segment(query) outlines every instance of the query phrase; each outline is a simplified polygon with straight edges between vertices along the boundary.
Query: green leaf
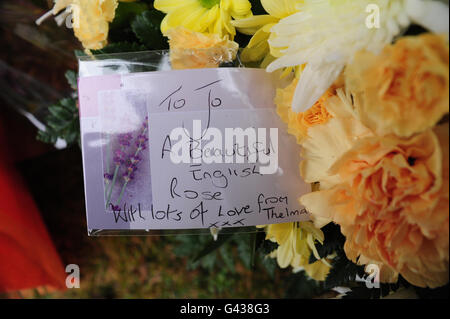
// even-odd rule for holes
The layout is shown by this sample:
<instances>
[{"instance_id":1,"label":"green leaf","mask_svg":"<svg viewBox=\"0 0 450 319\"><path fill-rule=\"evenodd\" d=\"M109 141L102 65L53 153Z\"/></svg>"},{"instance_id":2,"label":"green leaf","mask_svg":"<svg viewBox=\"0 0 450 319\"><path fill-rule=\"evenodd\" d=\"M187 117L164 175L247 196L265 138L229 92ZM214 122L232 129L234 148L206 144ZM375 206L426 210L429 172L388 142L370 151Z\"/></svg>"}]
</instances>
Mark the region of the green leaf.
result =
<instances>
[{"instance_id":1,"label":"green leaf","mask_svg":"<svg viewBox=\"0 0 450 319\"><path fill-rule=\"evenodd\" d=\"M119 2L115 14L114 19L110 25L110 29L123 28L129 25L131 20L133 20L136 16L136 15L140 14L148 9L148 5L144 3L140 2Z\"/></svg>"},{"instance_id":2,"label":"green leaf","mask_svg":"<svg viewBox=\"0 0 450 319\"><path fill-rule=\"evenodd\" d=\"M315 245L319 255L322 259L330 255L339 250L341 250L345 242L345 238L342 234L340 230L340 226L333 223L329 223L328 225L324 226L321 230L323 231L325 238L323 244L316 242ZM317 260L312 253L309 260L309 263L313 263Z\"/></svg>"},{"instance_id":3,"label":"green leaf","mask_svg":"<svg viewBox=\"0 0 450 319\"><path fill-rule=\"evenodd\" d=\"M275 242L270 241L268 240L264 240L259 249L260 249L261 253L265 255L269 254L273 251L278 247L278 244Z\"/></svg>"},{"instance_id":4,"label":"green leaf","mask_svg":"<svg viewBox=\"0 0 450 319\"><path fill-rule=\"evenodd\" d=\"M264 243L266 234L264 229L258 229L257 227L257 232L251 234L251 253L250 264L250 268L253 269L255 268L255 259L256 255L261 249Z\"/></svg>"},{"instance_id":5,"label":"green leaf","mask_svg":"<svg viewBox=\"0 0 450 319\"><path fill-rule=\"evenodd\" d=\"M146 11L136 16L131 23L132 30L143 45L145 45L149 49L158 50L167 49L168 45L167 39L163 35L160 30L160 24L165 15L161 12L156 10L152 10L150 11Z\"/></svg>"},{"instance_id":6,"label":"green leaf","mask_svg":"<svg viewBox=\"0 0 450 319\"><path fill-rule=\"evenodd\" d=\"M195 269L196 267L196 263L200 263L202 268L211 271L215 268L214 267L216 264L218 256L215 254L210 254L205 256L200 260L195 262L191 262L190 265L193 268L191 269Z\"/></svg>"},{"instance_id":7,"label":"green leaf","mask_svg":"<svg viewBox=\"0 0 450 319\"><path fill-rule=\"evenodd\" d=\"M82 50L76 49L75 51L74 49L74 54L76 58L87 56L87 54Z\"/></svg>"},{"instance_id":8,"label":"green leaf","mask_svg":"<svg viewBox=\"0 0 450 319\"><path fill-rule=\"evenodd\" d=\"M287 285L285 298L293 298L308 299L318 295L324 291L323 287L320 283L310 278L303 270L301 272L293 274L287 278L286 285Z\"/></svg>"},{"instance_id":9,"label":"green leaf","mask_svg":"<svg viewBox=\"0 0 450 319\"><path fill-rule=\"evenodd\" d=\"M48 127L46 131L38 131L37 139L45 143L51 144L55 144L57 140L57 135L54 131L49 128Z\"/></svg>"},{"instance_id":10,"label":"green leaf","mask_svg":"<svg viewBox=\"0 0 450 319\"><path fill-rule=\"evenodd\" d=\"M68 146L77 142L80 143L79 118L75 99L71 98L61 99L57 104L48 107L48 114L45 120L46 127L45 131L38 131L37 139L43 142L54 144L58 138L64 139L67 142Z\"/></svg>"},{"instance_id":11,"label":"green leaf","mask_svg":"<svg viewBox=\"0 0 450 319\"><path fill-rule=\"evenodd\" d=\"M325 283L325 287L329 289L337 286L341 286L354 283L357 276L363 278L365 275L364 266L360 266L347 259L344 250L339 250L337 255L332 261L332 267L329 273L326 278Z\"/></svg>"},{"instance_id":12,"label":"green leaf","mask_svg":"<svg viewBox=\"0 0 450 319\"><path fill-rule=\"evenodd\" d=\"M69 84L73 90L77 90L77 74L75 71L71 70L67 70L65 74L65 76Z\"/></svg>"},{"instance_id":13,"label":"green leaf","mask_svg":"<svg viewBox=\"0 0 450 319\"><path fill-rule=\"evenodd\" d=\"M259 254L261 263L266 270L269 275L273 280L275 276L275 272L278 268L276 260L265 255Z\"/></svg>"},{"instance_id":14,"label":"green leaf","mask_svg":"<svg viewBox=\"0 0 450 319\"><path fill-rule=\"evenodd\" d=\"M60 100L58 105L59 105L65 108L69 111L75 112L75 111L77 112L76 102L75 99L71 98L64 98Z\"/></svg>"},{"instance_id":15,"label":"green leaf","mask_svg":"<svg viewBox=\"0 0 450 319\"><path fill-rule=\"evenodd\" d=\"M68 110L67 109L57 105L53 105L48 108L49 112L55 117L57 118L61 118L63 120L68 121L73 117L73 113Z\"/></svg>"},{"instance_id":16,"label":"green leaf","mask_svg":"<svg viewBox=\"0 0 450 319\"><path fill-rule=\"evenodd\" d=\"M244 265L247 269L250 269L252 265L253 244L254 240L253 239L256 235L256 233L252 234L241 234L234 237L234 241L237 242L237 248L239 256Z\"/></svg>"},{"instance_id":17,"label":"green leaf","mask_svg":"<svg viewBox=\"0 0 450 319\"><path fill-rule=\"evenodd\" d=\"M230 249L226 245L222 245L219 250L220 254L221 257L224 263L227 268L231 273L235 273L235 268L234 259Z\"/></svg>"}]
</instances>

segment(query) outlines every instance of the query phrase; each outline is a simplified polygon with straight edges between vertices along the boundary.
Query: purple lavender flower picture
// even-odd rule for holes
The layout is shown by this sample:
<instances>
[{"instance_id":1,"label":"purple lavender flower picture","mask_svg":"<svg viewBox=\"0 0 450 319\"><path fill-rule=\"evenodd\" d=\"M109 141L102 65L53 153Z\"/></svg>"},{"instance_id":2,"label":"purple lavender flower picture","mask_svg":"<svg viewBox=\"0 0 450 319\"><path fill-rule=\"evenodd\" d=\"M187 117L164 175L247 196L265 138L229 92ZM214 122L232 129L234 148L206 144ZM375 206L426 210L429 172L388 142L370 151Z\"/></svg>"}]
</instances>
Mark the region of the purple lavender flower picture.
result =
<instances>
[{"instance_id":1,"label":"purple lavender flower picture","mask_svg":"<svg viewBox=\"0 0 450 319\"><path fill-rule=\"evenodd\" d=\"M141 162L142 151L146 149L148 140L147 134L148 130L148 117L146 117L143 123L140 131L137 136L134 137L132 133L119 134L118 139L118 143L117 148L113 152L112 170L107 165L107 172L104 173L105 183L106 209L110 208L114 210L120 210L120 206L127 187L134 179L139 167L139 163ZM116 199L112 198L113 190L119 186L120 190L119 195Z\"/></svg>"},{"instance_id":2,"label":"purple lavender flower picture","mask_svg":"<svg viewBox=\"0 0 450 319\"><path fill-rule=\"evenodd\" d=\"M103 114L102 123L102 134L103 148L102 146L105 211L119 211L131 206L139 207L143 210L149 209L151 202L151 186L148 135L148 121L147 110L142 98L131 94L123 96L127 103L118 103L118 101L108 101L108 97L103 98L108 102L100 109ZM120 112L116 109L115 105L120 105Z\"/></svg>"}]
</instances>

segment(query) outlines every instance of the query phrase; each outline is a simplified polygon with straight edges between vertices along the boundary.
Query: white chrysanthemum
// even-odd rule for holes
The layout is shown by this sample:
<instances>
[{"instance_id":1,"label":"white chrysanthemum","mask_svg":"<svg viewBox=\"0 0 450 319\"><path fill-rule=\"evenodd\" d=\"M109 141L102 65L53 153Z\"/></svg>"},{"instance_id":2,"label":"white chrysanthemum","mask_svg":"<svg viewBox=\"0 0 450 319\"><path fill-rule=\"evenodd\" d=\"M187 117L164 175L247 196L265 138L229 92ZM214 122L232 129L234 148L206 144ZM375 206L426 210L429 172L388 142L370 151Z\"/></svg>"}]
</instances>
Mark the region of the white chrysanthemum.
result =
<instances>
[{"instance_id":1,"label":"white chrysanthemum","mask_svg":"<svg viewBox=\"0 0 450 319\"><path fill-rule=\"evenodd\" d=\"M271 30L269 42L273 55L278 58L266 68L270 72L282 68L306 64L295 93L292 106L295 112L304 111L313 105L335 80L341 72L344 66L350 62L357 51L365 49L377 53L387 44L391 43L412 21L436 32L448 32L448 6L440 2L422 0L306 0L303 4L298 5L298 12L280 20ZM372 23L376 21L375 4L379 10L379 27Z\"/></svg>"}]
</instances>

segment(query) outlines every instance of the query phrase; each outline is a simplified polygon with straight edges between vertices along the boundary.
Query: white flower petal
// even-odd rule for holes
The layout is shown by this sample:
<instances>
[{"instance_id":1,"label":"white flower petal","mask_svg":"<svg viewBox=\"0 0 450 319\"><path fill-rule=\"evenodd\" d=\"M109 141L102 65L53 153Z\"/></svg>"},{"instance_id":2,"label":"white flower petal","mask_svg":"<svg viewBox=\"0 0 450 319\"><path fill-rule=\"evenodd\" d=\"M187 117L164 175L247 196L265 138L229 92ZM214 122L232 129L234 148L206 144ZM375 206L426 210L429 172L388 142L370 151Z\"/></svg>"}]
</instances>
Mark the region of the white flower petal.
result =
<instances>
[{"instance_id":1,"label":"white flower petal","mask_svg":"<svg viewBox=\"0 0 450 319\"><path fill-rule=\"evenodd\" d=\"M272 51L277 59L267 66L267 71L271 72L277 69L307 64L307 73L302 75L294 99L293 108L296 112L305 110L312 106L333 82L337 77L343 66L351 62L355 53L361 50L368 50L375 53L380 52L385 45L390 43L410 24L410 15L406 13L405 7L409 0L339 0L305 0L303 5L297 9L301 11L280 20L271 30L269 42ZM369 4L375 4L380 8L380 27L370 28L367 23L369 14L366 10ZM319 72L319 74L312 74L312 68Z\"/></svg>"},{"instance_id":2,"label":"white flower petal","mask_svg":"<svg viewBox=\"0 0 450 319\"><path fill-rule=\"evenodd\" d=\"M433 32L438 33L449 33L449 9L448 5L438 1L408 0L410 1L406 1L406 11L410 18L416 23Z\"/></svg>"},{"instance_id":3,"label":"white flower petal","mask_svg":"<svg viewBox=\"0 0 450 319\"><path fill-rule=\"evenodd\" d=\"M320 65L307 64L305 68L301 74L300 79L295 92L292 105L294 112L303 112L310 108L336 80L344 67L344 64L340 63L329 63Z\"/></svg>"}]
</instances>

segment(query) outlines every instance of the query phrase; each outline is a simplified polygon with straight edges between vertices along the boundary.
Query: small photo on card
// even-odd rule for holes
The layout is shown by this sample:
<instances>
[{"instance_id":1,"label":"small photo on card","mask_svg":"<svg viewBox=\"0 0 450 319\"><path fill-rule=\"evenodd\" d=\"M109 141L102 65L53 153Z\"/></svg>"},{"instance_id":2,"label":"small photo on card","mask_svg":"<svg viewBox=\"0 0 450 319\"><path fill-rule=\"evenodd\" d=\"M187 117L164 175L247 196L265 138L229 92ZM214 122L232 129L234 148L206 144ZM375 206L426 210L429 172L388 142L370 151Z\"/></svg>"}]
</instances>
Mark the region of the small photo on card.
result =
<instances>
[{"instance_id":1,"label":"small photo on card","mask_svg":"<svg viewBox=\"0 0 450 319\"><path fill-rule=\"evenodd\" d=\"M101 150L102 154L104 185L104 201L106 211L113 213L125 211L129 208L148 209L152 202L149 149L149 137L148 117L145 94L122 91L105 91L99 93L99 105L101 128L101 136L104 143Z\"/></svg>"}]
</instances>

